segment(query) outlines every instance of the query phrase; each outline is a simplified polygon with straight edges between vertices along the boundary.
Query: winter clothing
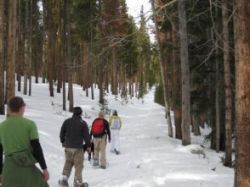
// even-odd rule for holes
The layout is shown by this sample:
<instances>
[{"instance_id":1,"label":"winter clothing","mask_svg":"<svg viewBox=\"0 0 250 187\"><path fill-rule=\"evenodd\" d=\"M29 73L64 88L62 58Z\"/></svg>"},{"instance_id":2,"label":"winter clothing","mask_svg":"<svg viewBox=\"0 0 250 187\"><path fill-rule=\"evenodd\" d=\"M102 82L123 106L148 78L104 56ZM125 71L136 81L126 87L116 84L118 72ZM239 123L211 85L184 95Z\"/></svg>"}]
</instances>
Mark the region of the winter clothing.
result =
<instances>
[{"instance_id":1,"label":"winter clothing","mask_svg":"<svg viewBox=\"0 0 250 187\"><path fill-rule=\"evenodd\" d=\"M99 165L105 167L106 167L106 152L107 138L105 134L102 138L94 138L94 162L98 163L95 165ZM100 158L99 157L100 154ZM99 161L100 160L100 163Z\"/></svg>"},{"instance_id":2,"label":"winter clothing","mask_svg":"<svg viewBox=\"0 0 250 187\"><path fill-rule=\"evenodd\" d=\"M20 116L21 117L10 117L0 124L0 148L0 153L1 157L0 161L2 161L2 151L6 152L5 153L5 159L3 167L3 180L2 187L11 187L15 186L22 187L48 187L48 183L44 182L42 174L35 164L38 161L42 169L46 169L47 168L43 154L42 149L39 142L37 128L34 122Z\"/></svg>"},{"instance_id":3,"label":"winter clothing","mask_svg":"<svg viewBox=\"0 0 250 187\"><path fill-rule=\"evenodd\" d=\"M84 166L83 163L83 149L65 148L65 164L63 170L63 175L67 176L69 178L73 165L75 168L75 175L74 182L76 183L77 181L81 183L82 183L82 171Z\"/></svg>"},{"instance_id":4,"label":"winter clothing","mask_svg":"<svg viewBox=\"0 0 250 187\"><path fill-rule=\"evenodd\" d=\"M73 110L73 114L76 116L81 116L82 115L82 111L81 107L74 107Z\"/></svg>"},{"instance_id":5,"label":"winter clothing","mask_svg":"<svg viewBox=\"0 0 250 187\"><path fill-rule=\"evenodd\" d=\"M120 149L120 130L114 129L116 130L112 129L111 130L111 134L112 138L111 142L111 146L110 148L111 152L116 152L118 151L119 153Z\"/></svg>"},{"instance_id":6,"label":"winter clothing","mask_svg":"<svg viewBox=\"0 0 250 187\"><path fill-rule=\"evenodd\" d=\"M120 130L122 126L122 122L120 118L117 114L117 111L114 111L113 115L110 117L109 121L111 132L112 139L111 142L111 152L116 152L116 154L119 154L120 152Z\"/></svg>"},{"instance_id":7,"label":"winter clothing","mask_svg":"<svg viewBox=\"0 0 250 187\"><path fill-rule=\"evenodd\" d=\"M83 161L84 163L83 156L84 152L83 151L83 140L88 147L90 146L90 139L89 130L87 124L83 119L82 121L81 115L82 111L80 109L82 108L75 107L74 109L74 113L72 117L64 121L64 122L61 128L60 134L60 138L61 142L65 148L65 162L63 170L63 175L68 177L69 179L73 165L75 169L74 185L82 183L82 179Z\"/></svg>"},{"instance_id":8,"label":"winter clothing","mask_svg":"<svg viewBox=\"0 0 250 187\"><path fill-rule=\"evenodd\" d=\"M30 142L31 140L38 139L38 133L37 128L34 122L25 118L21 117L10 117L3 122L2 123L0 127L0 137L1 145L2 143L4 149L5 155L9 155L15 152L19 152L25 150L29 150L31 153L32 149Z\"/></svg>"},{"instance_id":9,"label":"winter clothing","mask_svg":"<svg viewBox=\"0 0 250 187\"><path fill-rule=\"evenodd\" d=\"M95 138L101 138L105 135L107 135L106 138L108 135L108 139L111 140L110 130L108 121L106 119L102 118L97 118L93 121L92 125L93 127L93 123L94 124L96 120L103 120L104 128L104 129L103 133L97 135L93 135L92 130L91 128L91 131L90 135L91 137L93 136Z\"/></svg>"},{"instance_id":10,"label":"winter clothing","mask_svg":"<svg viewBox=\"0 0 250 187\"><path fill-rule=\"evenodd\" d=\"M111 139L111 137L110 133L109 124L107 120L103 118L96 118L93 122L91 130L91 138L93 134L94 150L94 164L97 163L96 165L98 165L102 166L106 168L106 153L107 137L110 143ZM104 128L103 133L96 135L95 136L92 132L94 123L98 120L102 120L103 122ZM100 164L99 162L100 159ZM100 154L100 158L99 156Z\"/></svg>"},{"instance_id":11,"label":"winter clothing","mask_svg":"<svg viewBox=\"0 0 250 187\"><path fill-rule=\"evenodd\" d=\"M60 135L60 139L65 148L73 148L82 149L83 147L83 139L87 145L90 145L90 139L89 130L87 124L84 120L82 120L80 116L74 115L70 118L66 120L65 120L61 128Z\"/></svg>"}]
</instances>

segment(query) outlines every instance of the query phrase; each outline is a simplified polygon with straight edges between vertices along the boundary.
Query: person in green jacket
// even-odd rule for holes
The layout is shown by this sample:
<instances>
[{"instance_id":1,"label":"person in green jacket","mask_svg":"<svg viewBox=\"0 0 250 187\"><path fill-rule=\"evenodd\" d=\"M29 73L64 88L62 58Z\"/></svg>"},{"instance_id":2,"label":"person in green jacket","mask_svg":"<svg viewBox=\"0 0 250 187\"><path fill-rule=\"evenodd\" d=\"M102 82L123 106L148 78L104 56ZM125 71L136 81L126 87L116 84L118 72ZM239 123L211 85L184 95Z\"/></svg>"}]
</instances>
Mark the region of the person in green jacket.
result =
<instances>
[{"instance_id":1,"label":"person in green jacket","mask_svg":"<svg viewBox=\"0 0 250 187\"><path fill-rule=\"evenodd\" d=\"M9 117L0 124L0 177L2 185L1 187L12 187L16 186L21 187L48 187L47 181L49 180L49 175L41 146L39 142L38 131L35 123L32 121L23 117L25 110L25 103L21 97L13 97L8 101ZM36 162L38 162L42 170L42 171L35 166ZM4 164L3 161L3 151L4 153Z\"/></svg>"}]
</instances>

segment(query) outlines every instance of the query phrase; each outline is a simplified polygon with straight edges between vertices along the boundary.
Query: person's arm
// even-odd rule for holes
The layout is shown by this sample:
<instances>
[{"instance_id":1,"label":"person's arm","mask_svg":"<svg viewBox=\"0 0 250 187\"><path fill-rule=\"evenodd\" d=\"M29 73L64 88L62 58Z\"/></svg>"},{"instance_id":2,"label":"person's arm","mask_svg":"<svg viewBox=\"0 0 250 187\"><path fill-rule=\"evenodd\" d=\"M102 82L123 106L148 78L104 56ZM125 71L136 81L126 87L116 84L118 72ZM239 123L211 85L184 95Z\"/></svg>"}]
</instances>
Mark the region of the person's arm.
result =
<instances>
[{"instance_id":1,"label":"person's arm","mask_svg":"<svg viewBox=\"0 0 250 187\"><path fill-rule=\"evenodd\" d=\"M121 118L119 116L120 126L120 130L123 125Z\"/></svg>"},{"instance_id":2,"label":"person's arm","mask_svg":"<svg viewBox=\"0 0 250 187\"><path fill-rule=\"evenodd\" d=\"M90 140L91 140L89 132L89 130L88 126L86 122L84 122L83 125L83 136L85 143L87 146L88 147L92 146L91 145Z\"/></svg>"},{"instance_id":3,"label":"person's arm","mask_svg":"<svg viewBox=\"0 0 250 187\"><path fill-rule=\"evenodd\" d=\"M30 141L33 152L33 155L36 159L43 170L48 168L47 167L47 166L45 161L43 152L40 144L39 139L35 139Z\"/></svg>"},{"instance_id":4,"label":"person's arm","mask_svg":"<svg viewBox=\"0 0 250 187\"><path fill-rule=\"evenodd\" d=\"M92 140L92 136L93 136L92 132L92 128L95 121L95 119L92 123L92 124L90 132L90 140Z\"/></svg>"},{"instance_id":5,"label":"person's arm","mask_svg":"<svg viewBox=\"0 0 250 187\"><path fill-rule=\"evenodd\" d=\"M60 141L63 145L65 141L65 139L66 132L67 126L66 121L65 120L61 128L60 133Z\"/></svg>"},{"instance_id":6,"label":"person's arm","mask_svg":"<svg viewBox=\"0 0 250 187\"><path fill-rule=\"evenodd\" d=\"M109 123L109 127L111 125L113 118L113 114L111 117L110 115L109 122L108 120Z\"/></svg>"},{"instance_id":7,"label":"person's arm","mask_svg":"<svg viewBox=\"0 0 250 187\"><path fill-rule=\"evenodd\" d=\"M3 161L3 148L1 143L0 145L0 175L2 175Z\"/></svg>"},{"instance_id":8,"label":"person's arm","mask_svg":"<svg viewBox=\"0 0 250 187\"><path fill-rule=\"evenodd\" d=\"M104 120L104 121L106 132L107 133L109 142L111 141L111 136L110 131L109 124L107 120Z\"/></svg>"},{"instance_id":9,"label":"person's arm","mask_svg":"<svg viewBox=\"0 0 250 187\"><path fill-rule=\"evenodd\" d=\"M46 164L43 153L41 146L39 142L38 131L36 126L34 122L33 123L30 127L31 127L30 132L30 142L33 152L33 154L36 159L40 165L43 170L43 180L47 182L49 179L49 172L48 172Z\"/></svg>"}]
</instances>

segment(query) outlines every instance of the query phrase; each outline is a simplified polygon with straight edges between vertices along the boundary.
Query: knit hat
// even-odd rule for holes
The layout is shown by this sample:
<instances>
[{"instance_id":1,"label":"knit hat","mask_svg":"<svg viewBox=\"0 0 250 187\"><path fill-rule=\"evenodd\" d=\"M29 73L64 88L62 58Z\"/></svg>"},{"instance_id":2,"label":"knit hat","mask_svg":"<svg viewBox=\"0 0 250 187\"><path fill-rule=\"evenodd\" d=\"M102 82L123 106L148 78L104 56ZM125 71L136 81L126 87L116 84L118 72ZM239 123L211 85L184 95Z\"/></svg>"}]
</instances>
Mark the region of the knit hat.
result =
<instances>
[{"instance_id":1,"label":"knit hat","mask_svg":"<svg viewBox=\"0 0 250 187\"><path fill-rule=\"evenodd\" d=\"M113 115L117 116L118 115L117 110L114 110L113 113Z\"/></svg>"},{"instance_id":2,"label":"knit hat","mask_svg":"<svg viewBox=\"0 0 250 187\"><path fill-rule=\"evenodd\" d=\"M73 115L78 116L82 115L82 111L81 107L74 107L73 110Z\"/></svg>"}]
</instances>

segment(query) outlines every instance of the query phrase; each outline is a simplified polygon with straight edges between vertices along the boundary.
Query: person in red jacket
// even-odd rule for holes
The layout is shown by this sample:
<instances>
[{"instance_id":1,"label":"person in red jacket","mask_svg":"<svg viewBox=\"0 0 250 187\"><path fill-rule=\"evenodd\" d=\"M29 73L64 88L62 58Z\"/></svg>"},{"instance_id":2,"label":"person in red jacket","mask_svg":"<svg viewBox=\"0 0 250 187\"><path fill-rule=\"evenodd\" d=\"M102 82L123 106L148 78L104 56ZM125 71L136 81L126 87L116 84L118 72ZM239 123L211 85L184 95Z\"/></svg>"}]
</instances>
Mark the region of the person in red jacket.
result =
<instances>
[{"instance_id":1,"label":"person in red jacket","mask_svg":"<svg viewBox=\"0 0 250 187\"><path fill-rule=\"evenodd\" d=\"M100 111L102 112L99 112L99 117L94 120L92 124L91 131L90 135L93 136L94 148L94 159L93 166L100 166L100 168L105 169L106 169L106 153L107 137L109 142L111 141L111 137L110 132L109 125L108 121L104 118L105 116L104 112Z\"/></svg>"}]
</instances>

